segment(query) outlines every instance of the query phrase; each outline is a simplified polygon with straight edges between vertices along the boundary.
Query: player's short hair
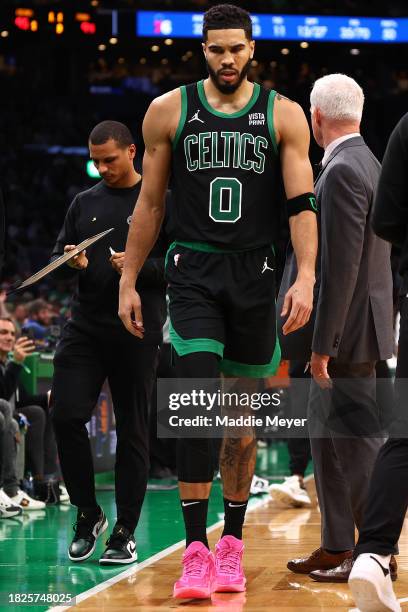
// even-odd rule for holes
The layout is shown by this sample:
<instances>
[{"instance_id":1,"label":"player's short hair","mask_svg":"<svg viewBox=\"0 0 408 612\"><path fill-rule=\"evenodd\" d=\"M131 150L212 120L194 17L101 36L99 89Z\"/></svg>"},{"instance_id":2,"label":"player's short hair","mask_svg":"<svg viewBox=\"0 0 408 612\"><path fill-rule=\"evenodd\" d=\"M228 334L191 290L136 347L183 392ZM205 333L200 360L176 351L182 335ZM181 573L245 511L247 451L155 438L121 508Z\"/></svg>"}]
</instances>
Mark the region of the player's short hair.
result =
<instances>
[{"instance_id":1,"label":"player's short hair","mask_svg":"<svg viewBox=\"0 0 408 612\"><path fill-rule=\"evenodd\" d=\"M118 144L120 148L126 148L135 142L128 127L123 123L111 120L106 120L97 124L92 130L89 137L90 144L97 145L105 144L108 140L113 139Z\"/></svg>"},{"instance_id":2,"label":"player's short hair","mask_svg":"<svg viewBox=\"0 0 408 612\"><path fill-rule=\"evenodd\" d=\"M250 15L245 9L229 4L219 4L208 9L204 14L203 29L203 38L205 42L208 37L208 30L233 29L243 29L248 40L252 40L252 23Z\"/></svg>"},{"instance_id":3,"label":"player's short hair","mask_svg":"<svg viewBox=\"0 0 408 612\"><path fill-rule=\"evenodd\" d=\"M310 97L312 110L318 107L323 116L329 119L341 121L361 121L364 102L364 94L362 89L358 83L352 78L344 74L336 73L330 74L318 79L314 84Z\"/></svg>"}]
</instances>

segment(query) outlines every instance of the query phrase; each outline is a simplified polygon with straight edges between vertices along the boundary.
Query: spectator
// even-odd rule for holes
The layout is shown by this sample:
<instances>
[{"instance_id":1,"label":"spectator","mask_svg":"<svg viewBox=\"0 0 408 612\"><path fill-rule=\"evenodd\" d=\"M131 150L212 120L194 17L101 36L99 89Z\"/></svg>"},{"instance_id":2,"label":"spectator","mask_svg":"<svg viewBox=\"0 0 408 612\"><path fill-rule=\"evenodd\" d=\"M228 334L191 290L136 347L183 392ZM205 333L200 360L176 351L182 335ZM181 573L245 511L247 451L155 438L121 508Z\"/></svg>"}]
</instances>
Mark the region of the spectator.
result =
<instances>
[{"instance_id":1,"label":"spectator","mask_svg":"<svg viewBox=\"0 0 408 612\"><path fill-rule=\"evenodd\" d=\"M8 489L17 484L17 445L20 441L19 430L17 422L12 417L12 408L10 404L4 400L0 400L0 518L11 518L22 514L22 507L12 501L5 491L4 486ZM0 330L0 346L2 343L2 336Z\"/></svg>"},{"instance_id":2,"label":"spectator","mask_svg":"<svg viewBox=\"0 0 408 612\"><path fill-rule=\"evenodd\" d=\"M11 417L15 404L15 394L18 387L18 378L26 358L34 349L34 343L27 338L23 337L16 341L16 331L13 321L9 318L0 318L0 394L3 418L5 418L6 430L10 432L10 427L14 429L14 435L18 434L14 425L10 423ZM32 498L20 489L15 468L11 462L14 451L9 437L8 442L3 449L3 457L6 461L6 469L4 473L3 491L15 505L20 506L26 510L37 510L44 508L45 504ZM24 421L17 412L17 419Z\"/></svg>"},{"instance_id":3,"label":"spectator","mask_svg":"<svg viewBox=\"0 0 408 612\"><path fill-rule=\"evenodd\" d=\"M12 316L18 334L21 334L21 330L26 320L28 313L26 304L22 302L18 302L14 305L14 309L11 316Z\"/></svg>"},{"instance_id":4,"label":"spectator","mask_svg":"<svg viewBox=\"0 0 408 612\"><path fill-rule=\"evenodd\" d=\"M38 298L30 304L28 308L28 319L25 324L23 330L27 334L31 330L33 330L33 339L43 341L52 322L52 313L50 308L46 301Z\"/></svg>"}]
</instances>

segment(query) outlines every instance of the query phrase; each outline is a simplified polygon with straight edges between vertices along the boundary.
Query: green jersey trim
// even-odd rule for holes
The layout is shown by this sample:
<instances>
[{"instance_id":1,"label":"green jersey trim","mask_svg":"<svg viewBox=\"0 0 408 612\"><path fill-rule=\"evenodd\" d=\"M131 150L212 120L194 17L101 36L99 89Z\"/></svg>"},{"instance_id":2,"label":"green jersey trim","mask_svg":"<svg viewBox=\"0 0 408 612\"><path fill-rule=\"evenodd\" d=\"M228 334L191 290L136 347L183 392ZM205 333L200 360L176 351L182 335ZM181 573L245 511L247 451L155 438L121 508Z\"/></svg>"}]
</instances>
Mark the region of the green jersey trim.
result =
<instances>
[{"instance_id":1,"label":"green jersey trim","mask_svg":"<svg viewBox=\"0 0 408 612\"><path fill-rule=\"evenodd\" d=\"M224 344L214 339L206 338L183 339L175 330L170 319L169 330L170 341L178 356L184 356L196 352L209 352L214 353L222 358L224 350Z\"/></svg>"},{"instance_id":2,"label":"green jersey trim","mask_svg":"<svg viewBox=\"0 0 408 612\"><path fill-rule=\"evenodd\" d=\"M267 121L270 137L276 154L278 154L278 147L276 139L276 135L274 125L273 112L274 114L274 103L277 92L275 90L271 90L268 98L267 111Z\"/></svg>"},{"instance_id":3,"label":"green jersey trim","mask_svg":"<svg viewBox=\"0 0 408 612\"><path fill-rule=\"evenodd\" d=\"M260 93L260 85L254 82L253 92L251 97L249 101L244 108L234 113L230 114L225 113L218 111L211 106L207 100L205 92L203 79L202 81L197 82L197 87L198 93L200 100L203 105L208 111L216 116L224 118L231 119L238 118L246 114L257 101Z\"/></svg>"},{"instance_id":4,"label":"green jersey trim","mask_svg":"<svg viewBox=\"0 0 408 612\"><path fill-rule=\"evenodd\" d=\"M192 242L176 240L177 241L172 242L167 251L165 259L165 268L167 264L170 251L175 247L180 246L196 251L202 252L213 253L222 253L229 254L245 252L258 249L263 247L259 247L259 246L247 249L225 249L221 247L218 247L209 243L199 242ZM272 252L275 255L274 245L271 245Z\"/></svg>"},{"instance_id":5,"label":"green jersey trim","mask_svg":"<svg viewBox=\"0 0 408 612\"><path fill-rule=\"evenodd\" d=\"M175 149L178 143L180 136L185 124L187 113L187 95L186 88L184 85L180 87L181 97L181 111L179 123L177 129L172 145L173 150Z\"/></svg>"},{"instance_id":6,"label":"green jersey trim","mask_svg":"<svg viewBox=\"0 0 408 612\"><path fill-rule=\"evenodd\" d=\"M271 360L269 364L253 365L246 364L226 359L222 359L220 366L221 372L226 375L232 377L238 377L263 378L269 376L273 376L276 372L279 366L281 358L281 351L278 337L276 340L274 352Z\"/></svg>"}]
</instances>

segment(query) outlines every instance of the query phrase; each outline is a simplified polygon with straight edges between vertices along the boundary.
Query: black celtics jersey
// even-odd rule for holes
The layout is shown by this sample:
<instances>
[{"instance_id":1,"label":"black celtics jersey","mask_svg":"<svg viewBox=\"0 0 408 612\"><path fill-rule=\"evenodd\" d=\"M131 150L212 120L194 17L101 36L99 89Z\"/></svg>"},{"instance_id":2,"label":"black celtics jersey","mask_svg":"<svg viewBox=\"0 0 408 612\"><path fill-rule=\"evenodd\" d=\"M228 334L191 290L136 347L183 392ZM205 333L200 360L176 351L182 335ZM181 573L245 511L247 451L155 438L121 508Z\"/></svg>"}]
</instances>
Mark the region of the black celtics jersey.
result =
<instances>
[{"instance_id":1,"label":"black celtics jersey","mask_svg":"<svg viewBox=\"0 0 408 612\"><path fill-rule=\"evenodd\" d=\"M254 84L252 97L244 108L234 114L224 114L212 108L206 99L203 81L181 87L181 117L173 144L172 171L171 184L175 217L175 238L180 241L203 242L227 249L245 250L272 244L278 231L279 207L282 196L282 187L279 158L273 126L273 107L276 91L270 92Z\"/></svg>"}]
</instances>

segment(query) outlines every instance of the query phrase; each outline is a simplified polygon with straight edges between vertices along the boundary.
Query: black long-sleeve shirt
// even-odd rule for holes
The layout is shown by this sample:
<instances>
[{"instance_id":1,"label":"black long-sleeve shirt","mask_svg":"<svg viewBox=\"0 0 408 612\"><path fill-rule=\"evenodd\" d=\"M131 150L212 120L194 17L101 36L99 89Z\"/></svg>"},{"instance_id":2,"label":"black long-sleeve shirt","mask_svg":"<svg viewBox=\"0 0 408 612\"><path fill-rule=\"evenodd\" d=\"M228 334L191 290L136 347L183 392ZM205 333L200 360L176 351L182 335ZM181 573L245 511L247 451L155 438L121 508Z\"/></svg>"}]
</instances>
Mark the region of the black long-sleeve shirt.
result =
<instances>
[{"instance_id":1,"label":"black long-sleeve shirt","mask_svg":"<svg viewBox=\"0 0 408 612\"><path fill-rule=\"evenodd\" d=\"M408 288L408 112L402 118L394 129L390 137L384 158L373 209L373 229L382 238L402 249L399 272L404 278L402 290L406 295Z\"/></svg>"},{"instance_id":2,"label":"black long-sleeve shirt","mask_svg":"<svg viewBox=\"0 0 408 612\"><path fill-rule=\"evenodd\" d=\"M52 253L52 261L63 254L65 245L70 244L75 245L89 237L112 227L115 230L87 249L88 267L84 270L78 271L71 268L66 264L53 273L55 278L68 278L77 276L78 282L72 305L72 319L91 333L101 332L101 328L108 333L123 333L124 327L118 316L119 274L111 265L109 247L118 252L124 252L131 218L137 198L140 192L141 182L130 188L109 188L103 180L91 188L78 194L72 202ZM145 342L155 343L161 341L161 332L166 316L164 269L164 258L167 246L167 240L163 230L138 276L137 289L141 295L145 332Z\"/></svg>"}]
</instances>

